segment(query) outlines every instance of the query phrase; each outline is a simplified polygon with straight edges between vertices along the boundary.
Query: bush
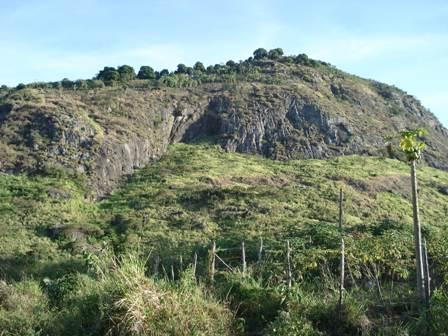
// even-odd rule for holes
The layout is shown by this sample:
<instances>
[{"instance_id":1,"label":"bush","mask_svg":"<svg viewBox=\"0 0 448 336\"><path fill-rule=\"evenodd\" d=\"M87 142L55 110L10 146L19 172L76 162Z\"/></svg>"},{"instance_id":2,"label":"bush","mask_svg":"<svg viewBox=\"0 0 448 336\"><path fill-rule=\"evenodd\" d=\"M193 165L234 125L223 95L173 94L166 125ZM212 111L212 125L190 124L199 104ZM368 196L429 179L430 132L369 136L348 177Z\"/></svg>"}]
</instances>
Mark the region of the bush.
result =
<instances>
[{"instance_id":1,"label":"bush","mask_svg":"<svg viewBox=\"0 0 448 336\"><path fill-rule=\"evenodd\" d=\"M269 327L266 333L267 335L284 336L296 335L299 336L317 336L324 335L323 333L315 329L312 324L311 321L307 320L304 316L296 314L292 314L282 311L279 316Z\"/></svg>"},{"instance_id":2,"label":"bush","mask_svg":"<svg viewBox=\"0 0 448 336\"><path fill-rule=\"evenodd\" d=\"M287 309L279 314L278 318L269 326L268 334L273 335L330 335L334 336L357 335L363 335L370 333L370 323L365 315L361 306L348 296L341 310L335 301L331 297L327 297L320 293L301 290L300 288L294 287L289 297L287 304Z\"/></svg>"},{"instance_id":3,"label":"bush","mask_svg":"<svg viewBox=\"0 0 448 336\"><path fill-rule=\"evenodd\" d=\"M24 336L29 336L40 335L48 323L50 317L48 307L48 302L44 294L37 283L33 281L26 281L18 283L14 285L9 285L0 280L0 335L5 336L19 335Z\"/></svg>"},{"instance_id":4,"label":"bush","mask_svg":"<svg viewBox=\"0 0 448 336\"><path fill-rule=\"evenodd\" d=\"M180 281L176 283L163 280L155 280L145 276L145 261L134 254L128 254L119 259L105 256L97 259L94 263L96 279L88 276L79 276L77 288L64 295L60 306L61 312L56 323L52 327L52 333L59 335L84 335L88 334L129 335L226 335L231 333L233 320L230 312L211 297L205 294L204 290L193 281L191 273L186 272Z\"/></svg>"},{"instance_id":5,"label":"bush","mask_svg":"<svg viewBox=\"0 0 448 336\"><path fill-rule=\"evenodd\" d=\"M237 316L243 319L245 323L245 328L246 332L251 333L261 332L267 325L275 319L282 306L282 295L277 289L271 288L265 288L252 278L248 277L244 277L240 274L226 274L226 277L217 286L218 290L222 296L226 297L230 300L232 308L237 311Z\"/></svg>"}]
</instances>

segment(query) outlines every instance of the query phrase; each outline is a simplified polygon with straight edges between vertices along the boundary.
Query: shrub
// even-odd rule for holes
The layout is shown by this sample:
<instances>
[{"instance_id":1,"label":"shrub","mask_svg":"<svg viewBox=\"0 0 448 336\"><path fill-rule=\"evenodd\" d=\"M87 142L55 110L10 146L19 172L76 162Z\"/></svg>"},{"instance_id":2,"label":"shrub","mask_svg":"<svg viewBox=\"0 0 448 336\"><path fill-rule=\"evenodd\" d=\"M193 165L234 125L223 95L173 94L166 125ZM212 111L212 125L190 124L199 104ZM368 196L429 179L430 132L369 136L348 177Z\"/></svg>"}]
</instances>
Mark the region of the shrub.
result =
<instances>
[{"instance_id":1,"label":"shrub","mask_svg":"<svg viewBox=\"0 0 448 336\"><path fill-rule=\"evenodd\" d=\"M79 335L92 334L125 335L229 335L232 329L232 315L227 309L205 293L202 287L198 286L192 279L192 273L186 272L180 281L175 283L164 280L155 280L145 276L145 260L140 258L135 254L128 254L119 259L105 256L96 259L93 264L95 269L95 278L87 276L80 276L78 280L78 286L63 297L60 307L61 311L57 322L52 326L52 333L60 335Z\"/></svg>"},{"instance_id":2,"label":"shrub","mask_svg":"<svg viewBox=\"0 0 448 336\"><path fill-rule=\"evenodd\" d=\"M284 336L294 335L301 336L317 336L324 335L323 333L315 329L310 321L301 315L295 314L291 314L288 312L282 311L279 316L269 327L266 333L267 335Z\"/></svg>"},{"instance_id":3,"label":"shrub","mask_svg":"<svg viewBox=\"0 0 448 336\"><path fill-rule=\"evenodd\" d=\"M0 335L5 336L19 335L28 336L41 335L42 330L44 330L49 320L48 302L45 296L42 292L38 284L34 281L24 281L13 285L9 285L0 280Z\"/></svg>"},{"instance_id":4,"label":"shrub","mask_svg":"<svg viewBox=\"0 0 448 336\"><path fill-rule=\"evenodd\" d=\"M363 307L348 296L341 309L335 301L330 297L325 296L321 293L305 291L298 287L294 287L289 297L286 310L282 312L274 322L270 325L268 330L270 335L330 335L334 336L353 335L362 335L370 332L370 323L364 313Z\"/></svg>"},{"instance_id":5,"label":"shrub","mask_svg":"<svg viewBox=\"0 0 448 336\"><path fill-rule=\"evenodd\" d=\"M249 333L259 332L264 329L267 325L275 319L282 306L282 295L276 288L264 288L256 281L250 277L244 277L240 274L227 274L222 282L217 285L218 290L222 296L226 296L230 300L232 308L237 311L237 316L243 319L245 323L245 330Z\"/></svg>"}]
</instances>

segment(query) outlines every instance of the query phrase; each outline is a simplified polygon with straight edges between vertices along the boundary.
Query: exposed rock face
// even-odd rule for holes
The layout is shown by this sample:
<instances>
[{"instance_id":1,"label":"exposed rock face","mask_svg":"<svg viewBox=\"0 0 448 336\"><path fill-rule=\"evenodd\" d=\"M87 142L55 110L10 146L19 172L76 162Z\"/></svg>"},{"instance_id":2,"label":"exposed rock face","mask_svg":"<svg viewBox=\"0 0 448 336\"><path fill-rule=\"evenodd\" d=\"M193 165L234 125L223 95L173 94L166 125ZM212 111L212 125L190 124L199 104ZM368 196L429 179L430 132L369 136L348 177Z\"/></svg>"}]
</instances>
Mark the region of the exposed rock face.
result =
<instances>
[{"instance_id":1,"label":"exposed rock face","mask_svg":"<svg viewBox=\"0 0 448 336\"><path fill-rule=\"evenodd\" d=\"M110 192L123 177L163 155L169 143L194 141L207 136L227 150L262 155L276 159L326 158L339 155L357 154L378 155L395 155L386 151L384 139L406 127L423 127L429 130L427 154L425 158L428 164L441 169L448 169L448 131L415 99L398 90L366 80L324 76L316 72L310 81L295 80L287 85L272 85L257 83L241 83L227 90L222 84L209 84L190 89L137 90L121 88L107 88L94 91L20 90L4 98L0 108L0 170L8 172L26 171L31 172L63 170L86 177L95 195L100 196Z\"/></svg>"},{"instance_id":2,"label":"exposed rock face","mask_svg":"<svg viewBox=\"0 0 448 336\"><path fill-rule=\"evenodd\" d=\"M226 150L246 153L259 154L276 159L295 159L308 158L323 159L338 155L360 154L377 155L388 155L385 144L386 136L397 133L400 129L408 127L429 127L431 133L427 140L430 147L426 157L428 163L439 168L448 169L448 158L441 153L448 153L448 146L447 132L431 114L423 113L419 110L408 112L408 119L390 120L380 128L370 127L368 122L357 122L357 116L331 111L315 102L310 102L308 98L288 92L281 92L274 104L258 100L243 104L239 101L235 101L233 96L226 95L216 96L211 99L208 107L203 116L195 123L190 126L183 136L182 141L189 142L200 136L206 135L215 137Z\"/></svg>"}]
</instances>

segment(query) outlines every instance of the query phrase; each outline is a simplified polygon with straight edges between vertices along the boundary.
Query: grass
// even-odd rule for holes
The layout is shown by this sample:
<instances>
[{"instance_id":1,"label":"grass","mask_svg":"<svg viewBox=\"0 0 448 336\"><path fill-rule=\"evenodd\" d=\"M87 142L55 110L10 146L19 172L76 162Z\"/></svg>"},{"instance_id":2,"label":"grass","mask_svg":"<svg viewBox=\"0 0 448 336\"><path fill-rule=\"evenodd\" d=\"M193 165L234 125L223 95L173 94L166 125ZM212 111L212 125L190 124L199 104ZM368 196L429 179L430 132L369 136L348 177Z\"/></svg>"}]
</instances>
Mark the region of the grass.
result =
<instances>
[{"instance_id":1,"label":"grass","mask_svg":"<svg viewBox=\"0 0 448 336\"><path fill-rule=\"evenodd\" d=\"M329 160L275 161L256 156L231 153L204 142L193 145L179 144L170 146L168 152L160 161L140 170L110 196L100 201L93 201L82 181L55 171L47 176L32 176L0 174L0 228L4 233L0 238L0 319L3 335L73 334L86 335L155 335L153 327L173 335L236 333L251 332L280 335L303 329L310 335L339 335L346 331L392 334L428 328L413 308L413 276L412 210L409 194L409 167L399 161L365 156L346 156ZM442 312L446 303L445 283L448 266L446 261L448 197L439 191L440 186L448 186L448 173L421 165L418 170L424 234L428 241L433 284L438 290L431 309ZM326 323L335 319L339 238L337 227L338 209L338 192L341 187L345 194L347 270L347 314L334 331ZM218 252L237 272L233 275L223 273L219 263L216 283L212 285L207 282L207 252L211 240L217 240ZM291 242L295 295L285 292L283 244L287 238ZM198 276L200 284L191 281L192 274L179 271L179 255L184 257L185 269L194 250L199 254ZM244 238L247 249L248 271L246 277L240 276L240 243ZM162 257L159 280L149 277L155 255ZM265 252L262 263L256 262L260 236L264 238ZM171 264L175 267L175 281L167 281ZM444 328L442 321L437 320L433 328Z\"/></svg>"},{"instance_id":2,"label":"grass","mask_svg":"<svg viewBox=\"0 0 448 336\"><path fill-rule=\"evenodd\" d=\"M229 237L244 237L249 240L261 237L272 238L286 237L306 226L322 223L336 223L338 212L337 205L338 189L342 187L346 195L346 223L348 227L364 226L372 227L386 221L403 223L409 230L412 222L412 214L408 183L408 167L398 161L371 157L350 156L326 161L313 160L278 162L255 156L228 153L214 146L177 144L172 146L167 155L158 162L140 171L122 188L113 193L109 198L99 203L99 207L124 221L146 241L156 243L162 236L167 239L159 244L164 246L171 241L173 245L180 241L191 244ZM422 213L426 226L436 229L445 227L443 214L448 212L447 197L438 192L436 186L448 184L448 174L433 169L422 167L419 172Z\"/></svg>"}]
</instances>

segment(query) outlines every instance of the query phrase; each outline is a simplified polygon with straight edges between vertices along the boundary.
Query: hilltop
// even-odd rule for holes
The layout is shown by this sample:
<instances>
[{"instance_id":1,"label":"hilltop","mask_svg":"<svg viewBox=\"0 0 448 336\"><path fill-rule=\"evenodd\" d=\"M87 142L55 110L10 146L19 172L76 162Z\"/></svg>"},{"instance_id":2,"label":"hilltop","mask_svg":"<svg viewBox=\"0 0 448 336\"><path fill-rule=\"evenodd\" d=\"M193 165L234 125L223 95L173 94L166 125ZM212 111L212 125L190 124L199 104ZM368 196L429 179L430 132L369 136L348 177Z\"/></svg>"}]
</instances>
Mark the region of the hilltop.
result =
<instances>
[{"instance_id":1,"label":"hilltop","mask_svg":"<svg viewBox=\"0 0 448 336\"><path fill-rule=\"evenodd\" d=\"M345 73L324 62L308 59L306 55L284 56L277 48L268 53L255 51L255 57L238 63L232 61L206 68L199 61L193 68L180 64L177 71L171 73L166 70L156 73L142 66L137 79L133 69L127 66L116 68L105 67L94 80L18 85L16 89L3 89L0 102L0 146L1 150L0 170L6 172L35 172L61 169L73 175L81 175L94 189L94 196L100 196L111 192L123 176L161 157L169 144L180 142L191 143L205 137L229 151L256 154L279 160L300 159L323 159L344 155L358 154L375 156L396 157L396 153L385 145L385 138L405 128L421 127L429 131L425 161L432 167L448 170L448 131L440 123L417 99L394 87Z\"/></svg>"}]
</instances>

